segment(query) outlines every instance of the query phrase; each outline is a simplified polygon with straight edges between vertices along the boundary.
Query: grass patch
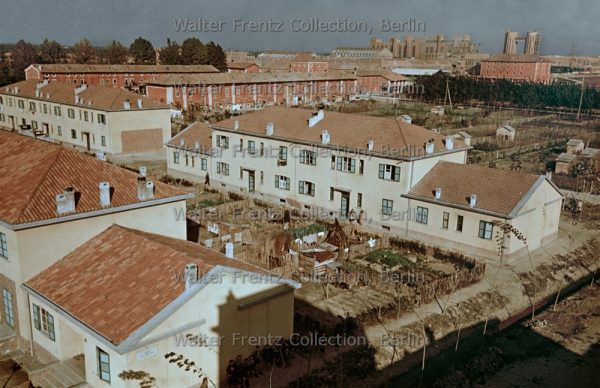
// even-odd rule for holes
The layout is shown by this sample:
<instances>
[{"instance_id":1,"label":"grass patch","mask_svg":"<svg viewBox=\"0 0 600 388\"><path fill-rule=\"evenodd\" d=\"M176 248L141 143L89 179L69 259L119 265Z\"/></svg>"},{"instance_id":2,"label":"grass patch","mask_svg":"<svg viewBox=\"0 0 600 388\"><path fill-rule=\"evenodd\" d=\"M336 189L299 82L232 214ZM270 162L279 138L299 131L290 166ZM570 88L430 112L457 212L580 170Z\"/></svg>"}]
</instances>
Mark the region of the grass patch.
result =
<instances>
[{"instance_id":1,"label":"grass patch","mask_svg":"<svg viewBox=\"0 0 600 388\"><path fill-rule=\"evenodd\" d=\"M294 239L300 239L308 235L316 233L328 231L328 226L321 224L310 224L310 225L298 228L291 229L289 232L291 233Z\"/></svg>"}]
</instances>

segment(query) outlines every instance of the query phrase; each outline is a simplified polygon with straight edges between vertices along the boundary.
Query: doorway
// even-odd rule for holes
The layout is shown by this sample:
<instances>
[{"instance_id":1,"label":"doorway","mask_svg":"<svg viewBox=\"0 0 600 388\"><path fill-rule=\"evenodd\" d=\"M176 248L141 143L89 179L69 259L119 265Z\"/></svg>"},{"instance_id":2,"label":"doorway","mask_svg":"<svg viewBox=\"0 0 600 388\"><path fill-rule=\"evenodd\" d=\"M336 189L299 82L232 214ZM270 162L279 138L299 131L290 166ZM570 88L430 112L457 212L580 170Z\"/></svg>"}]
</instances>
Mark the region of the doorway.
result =
<instances>
[{"instance_id":1,"label":"doorway","mask_svg":"<svg viewBox=\"0 0 600 388\"><path fill-rule=\"evenodd\" d=\"M342 218L347 218L349 212L350 196L349 192L341 192L340 214L341 219Z\"/></svg>"},{"instance_id":2,"label":"doorway","mask_svg":"<svg viewBox=\"0 0 600 388\"><path fill-rule=\"evenodd\" d=\"M248 191L249 193L253 193L255 190L255 172L253 171L248 171Z\"/></svg>"},{"instance_id":3,"label":"doorway","mask_svg":"<svg viewBox=\"0 0 600 388\"><path fill-rule=\"evenodd\" d=\"M90 139L90 133L88 132L82 132L82 136L84 141L86 145L86 148L89 152L91 148Z\"/></svg>"}]
</instances>

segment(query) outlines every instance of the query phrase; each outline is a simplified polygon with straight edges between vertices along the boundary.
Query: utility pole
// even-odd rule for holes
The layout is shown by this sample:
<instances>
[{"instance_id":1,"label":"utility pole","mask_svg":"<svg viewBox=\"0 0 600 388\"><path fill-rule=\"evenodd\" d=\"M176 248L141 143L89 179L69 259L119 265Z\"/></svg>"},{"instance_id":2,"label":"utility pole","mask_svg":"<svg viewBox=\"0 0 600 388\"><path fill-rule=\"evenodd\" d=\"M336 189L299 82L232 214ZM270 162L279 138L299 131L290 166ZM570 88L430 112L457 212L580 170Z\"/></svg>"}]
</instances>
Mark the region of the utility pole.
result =
<instances>
[{"instance_id":1,"label":"utility pole","mask_svg":"<svg viewBox=\"0 0 600 388\"><path fill-rule=\"evenodd\" d=\"M446 88L444 102L444 110L446 106L446 100L448 99L450 107L451 110L452 108L452 104L450 92L449 87L449 82L450 81L446 80Z\"/></svg>"},{"instance_id":2,"label":"utility pole","mask_svg":"<svg viewBox=\"0 0 600 388\"><path fill-rule=\"evenodd\" d=\"M577 119L578 122L580 118L580 114L582 103L584 91L585 78L585 74L582 79L581 91L580 96L579 105L576 119Z\"/></svg>"}]
</instances>

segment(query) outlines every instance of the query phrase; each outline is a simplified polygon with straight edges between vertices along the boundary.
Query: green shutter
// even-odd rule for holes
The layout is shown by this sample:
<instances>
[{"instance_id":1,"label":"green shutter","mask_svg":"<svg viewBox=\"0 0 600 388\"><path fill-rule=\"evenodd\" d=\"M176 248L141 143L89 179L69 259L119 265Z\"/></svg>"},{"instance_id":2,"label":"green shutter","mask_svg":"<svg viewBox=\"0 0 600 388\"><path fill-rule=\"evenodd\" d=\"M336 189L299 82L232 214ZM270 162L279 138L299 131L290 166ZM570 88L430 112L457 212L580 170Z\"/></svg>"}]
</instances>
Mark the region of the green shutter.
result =
<instances>
[{"instance_id":1,"label":"green shutter","mask_svg":"<svg viewBox=\"0 0 600 388\"><path fill-rule=\"evenodd\" d=\"M299 181L298 191L300 194L304 194L304 181Z\"/></svg>"},{"instance_id":2,"label":"green shutter","mask_svg":"<svg viewBox=\"0 0 600 388\"><path fill-rule=\"evenodd\" d=\"M290 179L288 178L287 177L285 181L286 183L286 190L290 190Z\"/></svg>"},{"instance_id":3,"label":"green shutter","mask_svg":"<svg viewBox=\"0 0 600 388\"><path fill-rule=\"evenodd\" d=\"M278 188L279 188L279 176L277 175L275 175L275 187Z\"/></svg>"},{"instance_id":4,"label":"green shutter","mask_svg":"<svg viewBox=\"0 0 600 388\"><path fill-rule=\"evenodd\" d=\"M351 167L350 171L351 173L355 173L356 165L356 161L355 159L351 159Z\"/></svg>"},{"instance_id":5,"label":"green shutter","mask_svg":"<svg viewBox=\"0 0 600 388\"><path fill-rule=\"evenodd\" d=\"M342 164L343 166L343 159L342 157L338 157L336 158L337 164L337 169L338 171L342 171L343 167Z\"/></svg>"},{"instance_id":6,"label":"green shutter","mask_svg":"<svg viewBox=\"0 0 600 388\"><path fill-rule=\"evenodd\" d=\"M379 164L379 175L378 175L380 179L384 179L385 169L385 165L383 164Z\"/></svg>"},{"instance_id":7,"label":"green shutter","mask_svg":"<svg viewBox=\"0 0 600 388\"><path fill-rule=\"evenodd\" d=\"M393 179L398 182L400 179L400 167L396 166L395 165L393 172L394 176Z\"/></svg>"},{"instance_id":8,"label":"green shutter","mask_svg":"<svg viewBox=\"0 0 600 388\"><path fill-rule=\"evenodd\" d=\"M49 338L54 341L55 339L55 332L53 316L51 314L47 314L48 332Z\"/></svg>"},{"instance_id":9,"label":"green shutter","mask_svg":"<svg viewBox=\"0 0 600 388\"><path fill-rule=\"evenodd\" d=\"M33 304L33 312L34 326L37 330L41 330L40 315L40 313L39 306Z\"/></svg>"}]
</instances>

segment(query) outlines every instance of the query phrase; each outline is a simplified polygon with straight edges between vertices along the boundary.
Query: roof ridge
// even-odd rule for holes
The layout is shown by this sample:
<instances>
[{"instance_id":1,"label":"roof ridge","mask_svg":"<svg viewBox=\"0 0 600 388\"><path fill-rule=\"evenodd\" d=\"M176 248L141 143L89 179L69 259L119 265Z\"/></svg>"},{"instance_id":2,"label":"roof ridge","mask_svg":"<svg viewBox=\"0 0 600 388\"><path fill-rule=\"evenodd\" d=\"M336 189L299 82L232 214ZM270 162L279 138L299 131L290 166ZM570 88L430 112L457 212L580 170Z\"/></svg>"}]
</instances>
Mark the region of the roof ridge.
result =
<instances>
[{"instance_id":1,"label":"roof ridge","mask_svg":"<svg viewBox=\"0 0 600 388\"><path fill-rule=\"evenodd\" d=\"M67 151L64 148L60 147L57 152L51 163L48 164L48 167L43 176L38 182L35 188L31 193L27 201L27 205L23 207L16 218L18 223L21 222L21 218L25 212L30 208L31 201L36 195L47 178L47 177L50 172L56 165L56 163L63 151Z\"/></svg>"}]
</instances>

